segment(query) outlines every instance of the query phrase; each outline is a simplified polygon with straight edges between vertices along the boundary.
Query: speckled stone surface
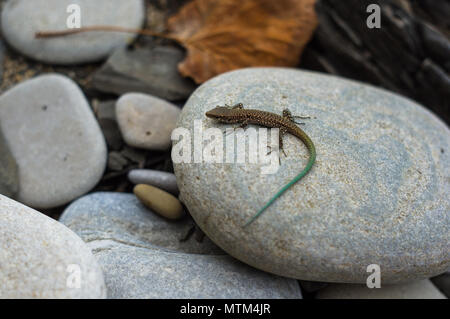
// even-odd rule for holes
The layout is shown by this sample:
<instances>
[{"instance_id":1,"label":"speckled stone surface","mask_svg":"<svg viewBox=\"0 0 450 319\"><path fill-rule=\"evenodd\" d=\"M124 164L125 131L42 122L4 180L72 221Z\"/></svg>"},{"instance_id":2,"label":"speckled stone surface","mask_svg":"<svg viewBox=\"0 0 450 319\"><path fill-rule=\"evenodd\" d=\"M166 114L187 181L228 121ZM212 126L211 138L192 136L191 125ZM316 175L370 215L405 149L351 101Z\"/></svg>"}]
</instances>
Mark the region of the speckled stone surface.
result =
<instances>
[{"instance_id":1,"label":"speckled stone surface","mask_svg":"<svg viewBox=\"0 0 450 319\"><path fill-rule=\"evenodd\" d=\"M180 241L188 232L192 225L192 221L186 218L176 222L169 222L148 210L131 194L107 193L93 193L77 200L68 207L59 220L72 229L85 240L99 262L103 270L109 298L302 298L298 283L294 280L276 276L252 268L225 254L206 237L199 243L197 234L193 234L187 241Z\"/></svg>"},{"instance_id":2,"label":"speckled stone surface","mask_svg":"<svg viewBox=\"0 0 450 319\"><path fill-rule=\"evenodd\" d=\"M319 299L447 299L432 283L429 279L414 281L406 283L390 285L383 285L379 288L369 288L365 285L357 284L331 284L318 292L316 297Z\"/></svg>"},{"instance_id":3,"label":"speckled stone surface","mask_svg":"<svg viewBox=\"0 0 450 319\"><path fill-rule=\"evenodd\" d=\"M128 28L141 28L145 17L144 2L140 0L93 0L10 0L5 5L2 12L2 31L8 43L22 53L34 59L44 62L55 64L76 64L100 60L108 56L115 48L123 46L135 38L135 34L116 32L89 32L73 35L48 39L35 39L35 33L41 31L68 30L67 19L72 15L66 11L70 4L80 5L81 27L97 25L118 26Z\"/></svg>"},{"instance_id":4,"label":"speckled stone surface","mask_svg":"<svg viewBox=\"0 0 450 319\"><path fill-rule=\"evenodd\" d=\"M105 298L106 290L102 272L90 250L76 234L60 223L34 210L4 196L0 195L0 299L11 298Z\"/></svg>"},{"instance_id":5,"label":"speckled stone surface","mask_svg":"<svg viewBox=\"0 0 450 319\"><path fill-rule=\"evenodd\" d=\"M204 128L217 127L223 130L231 125L217 124L205 117L204 112L218 105L241 103L248 107L279 113L287 107L296 115L305 114L313 117L302 127L315 143L317 151L317 161L309 174L279 198L263 215L247 228L240 227L267 202L269 198L303 169L309 156L305 147L295 136L287 135L283 142L288 157L281 156L281 165L276 174L261 174L261 164L181 163L174 165L180 196L199 226L217 244L233 256L253 266L272 273L305 280L333 282L366 283L366 267L371 264L380 264L383 283L393 283L429 277L443 272L449 267L450 253L448 249L450 212L450 131L436 116L412 101L380 89L335 77L283 68L255 68L226 73L205 83L193 93L182 111L177 126L189 129L192 135L194 120L201 120ZM220 139L207 142L221 147Z\"/></svg>"},{"instance_id":6,"label":"speckled stone surface","mask_svg":"<svg viewBox=\"0 0 450 319\"><path fill-rule=\"evenodd\" d=\"M171 142L170 135L175 126L181 110L173 104L154 96L141 93L128 93L120 97L116 104L116 116L119 127L125 141L129 145L138 148L153 150L166 150L170 148Z\"/></svg>"},{"instance_id":7,"label":"speckled stone surface","mask_svg":"<svg viewBox=\"0 0 450 319\"><path fill-rule=\"evenodd\" d=\"M0 96L0 127L15 159L19 167L19 177L20 185L17 199L29 206L36 208L50 208L65 204L90 190L101 179L106 163L106 146L104 138L92 111L82 91L70 78L56 74L46 74L26 81L17 85Z\"/></svg>"},{"instance_id":8,"label":"speckled stone surface","mask_svg":"<svg viewBox=\"0 0 450 319\"><path fill-rule=\"evenodd\" d=\"M107 247L107 249L98 249L94 252L103 269L108 290L108 298L160 298L164 299L179 298L193 299L216 298L224 299L239 298L246 299L250 298L301 299L301 293L297 281L290 279L276 276L254 269L227 255L209 255L189 254L152 250L124 245L116 244Z\"/></svg>"}]
</instances>

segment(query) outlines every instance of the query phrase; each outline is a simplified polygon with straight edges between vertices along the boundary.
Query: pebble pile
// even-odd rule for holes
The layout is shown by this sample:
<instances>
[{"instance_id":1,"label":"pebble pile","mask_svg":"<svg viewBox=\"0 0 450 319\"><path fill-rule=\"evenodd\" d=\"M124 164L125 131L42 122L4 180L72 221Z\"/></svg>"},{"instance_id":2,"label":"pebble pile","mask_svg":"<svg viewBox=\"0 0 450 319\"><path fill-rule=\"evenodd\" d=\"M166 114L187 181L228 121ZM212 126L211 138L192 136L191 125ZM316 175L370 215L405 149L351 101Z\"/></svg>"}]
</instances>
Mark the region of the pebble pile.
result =
<instances>
[{"instance_id":1,"label":"pebble pile","mask_svg":"<svg viewBox=\"0 0 450 319\"><path fill-rule=\"evenodd\" d=\"M368 85L341 78L286 68L249 68L222 74L197 87L192 80L181 77L176 65L185 58L184 49L150 39L144 40L130 33L96 31L48 39L35 39L35 32L66 30L67 7L74 2L82 11L82 26L107 25L138 29L149 23L144 17L157 17L143 0L13 0L2 2L0 51L0 298L311 298L447 298L449 294L450 129L426 108L398 95ZM194 125L221 133L233 124L219 124L205 116L206 111L218 105L233 105L240 102L246 107L280 114L287 108L295 115L310 115L302 127L315 143L318 158L309 174L288 190L249 227L242 226L283 186L302 170L308 160L307 148L296 138L288 134L283 138L287 157L281 156L281 165L273 174L262 174L260 169L268 163L180 162L171 159L171 147L187 142L187 159L206 155L205 149L223 149L223 139L204 139L197 143ZM381 267L382 289L367 289L368 265ZM183 139L171 141L174 128L185 129Z\"/></svg>"}]
</instances>

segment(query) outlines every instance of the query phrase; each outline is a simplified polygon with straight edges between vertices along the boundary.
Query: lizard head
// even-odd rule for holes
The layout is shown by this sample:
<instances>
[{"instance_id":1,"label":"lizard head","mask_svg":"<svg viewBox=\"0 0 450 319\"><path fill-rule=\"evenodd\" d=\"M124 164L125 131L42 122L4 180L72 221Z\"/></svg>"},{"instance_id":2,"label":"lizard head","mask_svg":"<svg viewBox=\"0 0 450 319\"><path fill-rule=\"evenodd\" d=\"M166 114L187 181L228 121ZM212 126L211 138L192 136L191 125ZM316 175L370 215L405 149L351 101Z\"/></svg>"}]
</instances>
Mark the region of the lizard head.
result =
<instances>
[{"instance_id":1,"label":"lizard head","mask_svg":"<svg viewBox=\"0 0 450 319\"><path fill-rule=\"evenodd\" d=\"M237 114L237 110L242 108L242 104L239 103L234 106L230 107L231 106L217 106L213 109L210 110L206 112L206 116L208 117L216 120L223 123L237 123L241 120L240 119L239 115Z\"/></svg>"}]
</instances>

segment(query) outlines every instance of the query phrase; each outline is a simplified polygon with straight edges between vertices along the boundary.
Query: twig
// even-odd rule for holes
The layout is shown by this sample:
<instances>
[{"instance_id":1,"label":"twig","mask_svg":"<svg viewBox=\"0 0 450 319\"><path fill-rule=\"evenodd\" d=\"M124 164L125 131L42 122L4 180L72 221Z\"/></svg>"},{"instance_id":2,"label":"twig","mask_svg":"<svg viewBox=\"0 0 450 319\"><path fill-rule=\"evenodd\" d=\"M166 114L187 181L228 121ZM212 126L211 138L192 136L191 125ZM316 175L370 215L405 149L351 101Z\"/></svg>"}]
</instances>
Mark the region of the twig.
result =
<instances>
[{"instance_id":1,"label":"twig","mask_svg":"<svg viewBox=\"0 0 450 319\"><path fill-rule=\"evenodd\" d=\"M132 33L149 36L154 36L172 40L179 42L175 37L168 34L160 33L156 32L146 29L137 29L125 28L117 26L89 26L87 27L70 29L58 31L41 31L35 33L35 38L48 38L64 36L82 33L85 32L101 31L110 32L119 32Z\"/></svg>"}]
</instances>

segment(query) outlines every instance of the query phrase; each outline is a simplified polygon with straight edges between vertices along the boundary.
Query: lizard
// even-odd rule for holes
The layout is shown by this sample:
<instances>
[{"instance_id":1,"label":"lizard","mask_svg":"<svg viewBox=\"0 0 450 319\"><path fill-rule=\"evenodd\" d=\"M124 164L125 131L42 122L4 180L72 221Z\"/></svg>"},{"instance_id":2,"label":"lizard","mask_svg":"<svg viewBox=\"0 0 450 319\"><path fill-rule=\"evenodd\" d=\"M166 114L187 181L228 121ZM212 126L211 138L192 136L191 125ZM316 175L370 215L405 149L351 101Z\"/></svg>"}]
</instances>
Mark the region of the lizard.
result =
<instances>
[{"instance_id":1,"label":"lizard","mask_svg":"<svg viewBox=\"0 0 450 319\"><path fill-rule=\"evenodd\" d=\"M282 139L285 134L289 133L300 139L305 145L309 152L309 159L304 169L296 176L276 193L258 212L245 223L243 227L250 225L254 221L277 199L288 189L306 175L311 170L316 158L316 152L314 144L308 135L299 127L295 124L305 124L295 122L294 118L311 118L307 116L293 116L288 109L283 110L282 116L270 112L253 109L245 109L241 102L233 106L218 106L206 112L206 116L215 120L221 123L236 124L240 124L239 127L244 128L249 124L255 124L266 127L280 129L279 138L279 148L286 155L283 149L283 144Z\"/></svg>"}]
</instances>

